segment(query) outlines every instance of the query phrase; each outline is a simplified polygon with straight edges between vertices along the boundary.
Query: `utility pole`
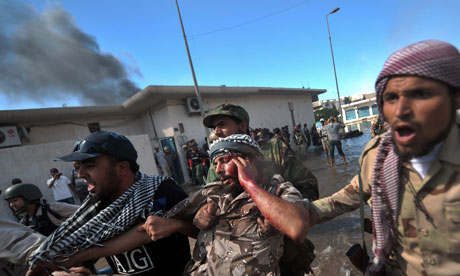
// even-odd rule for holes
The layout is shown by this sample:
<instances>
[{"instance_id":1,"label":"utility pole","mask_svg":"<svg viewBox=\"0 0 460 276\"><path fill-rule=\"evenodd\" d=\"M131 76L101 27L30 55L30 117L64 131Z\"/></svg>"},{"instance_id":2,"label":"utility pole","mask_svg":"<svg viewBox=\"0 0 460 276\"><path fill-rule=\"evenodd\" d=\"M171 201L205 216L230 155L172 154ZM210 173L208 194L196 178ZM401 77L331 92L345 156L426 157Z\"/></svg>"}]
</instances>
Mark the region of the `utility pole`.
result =
<instances>
[{"instance_id":1,"label":"utility pole","mask_svg":"<svg viewBox=\"0 0 460 276\"><path fill-rule=\"evenodd\" d=\"M204 109L203 106L203 101L201 96L196 78L196 77L192 60L190 53L186 35L184 28L183 23L181 16L178 0L175 0L176 5L179 18L182 32L186 49L189 62L193 78L195 91L196 96L198 100L200 111L202 119L204 119L205 115ZM210 132L208 128L204 127L205 128L206 136L209 136Z\"/></svg>"},{"instance_id":2,"label":"utility pole","mask_svg":"<svg viewBox=\"0 0 460 276\"><path fill-rule=\"evenodd\" d=\"M330 45L334 71L336 86L338 98L338 102L339 110L342 120L342 122L344 122L344 118L342 113L341 102L340 96L338 83L335 65L335 61L334 59L332 43L331 38L328 21L328 15L332 14L338 11L339 9L339 7L336 8L326 15L327 26L328 30Z\"/></svg>"}]
</instances>

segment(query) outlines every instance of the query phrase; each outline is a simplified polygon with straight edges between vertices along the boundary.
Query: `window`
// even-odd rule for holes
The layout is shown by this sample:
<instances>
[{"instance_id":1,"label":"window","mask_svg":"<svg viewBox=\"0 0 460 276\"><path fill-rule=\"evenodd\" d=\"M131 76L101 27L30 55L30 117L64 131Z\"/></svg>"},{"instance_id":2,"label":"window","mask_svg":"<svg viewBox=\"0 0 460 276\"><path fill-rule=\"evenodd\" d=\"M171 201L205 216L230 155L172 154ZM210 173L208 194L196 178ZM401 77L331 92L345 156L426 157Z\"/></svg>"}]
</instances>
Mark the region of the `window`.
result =
<instances>
[{"instance_id":1,"label":"window","mask_svg":"<svg viewBox=\"0 0 460 276\"><path fill-rule=\"evenodd\" d=\"M349 110L348 109L345 113L346 117L347 120L351 120L356 119L356 117L355 110L353 109Z\"/></svg>"},{"instance_id":2,"label":"window","mask_svg":"<svg viewBox=\"0 0 460 276\"><path fill-rule=\"evenodd\" d=\"M378 109L378 108L377 104L373 104L372 107L372 114L375 115L379 114Z\"/></svg>"},{"instance_id":3,"label":"window","mask_svg":"<svg viewBox=\"0 0 460 276\"><path fill-rule=\"evenodd\" d=\"M361 118L370 116L370 111L368 106L366 106L358 108L358 117Z\"/></svg>"}]
</instances>

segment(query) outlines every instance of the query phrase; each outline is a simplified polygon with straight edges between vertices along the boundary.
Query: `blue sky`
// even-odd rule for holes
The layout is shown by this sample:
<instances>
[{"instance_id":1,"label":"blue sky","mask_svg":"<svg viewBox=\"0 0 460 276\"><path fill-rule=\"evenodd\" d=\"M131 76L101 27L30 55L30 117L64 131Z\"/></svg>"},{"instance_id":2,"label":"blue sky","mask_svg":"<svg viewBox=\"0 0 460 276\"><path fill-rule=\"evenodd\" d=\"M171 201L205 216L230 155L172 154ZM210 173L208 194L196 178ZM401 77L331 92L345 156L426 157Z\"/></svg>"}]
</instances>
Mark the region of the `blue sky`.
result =
<instances>
[{"instance_id":1,"label":"blue sky","mask_svg":"<svg viewBox=\"0 0 460 276\"><path fill-rule=\"evenodd\" d=\"M458 28L460 24L460 1L452 0L429 1L417 0L397 0L379 1L351 0L345 1L327 0L241 1L183 0L179 2L199 85L255 86L328 89L319 99L329 99L337 97L325 16L336 7L340 7L340 11L328 16L331 33L340 92L342 96L373 92L373 84L386 58L394 51L411 43L426 39L440 39L460 47L460 38ZM174 1L152 0L123 1L113 0L87 0L35 1L0 0L0 6L15 5L17 1L37 17L58 8L68 15L75 27L94 39L98 46L98 53L117 59L124 69L117 76L128 79L137 87L141 89L149 85L193 85L192 78ZM41 67L28 60L29 67L19 66L19 71L4 79L0 78L0 109L16 109L87 105L92 103L85 99L87 94L79 94L78 88L62 85L59 72L46 75L46 66ZM79 64L74 70L85 71L87 67L73 61L61 61L57 58L49 63L58 69L60 61L68 66ZM60 48L48 47L50 53L41 53L41 58L53 59ZM23 22L17 19L9 34L13 35ZM42 87L36 90L20 86L24 82ZM1 85L19 74L22 80ZM12 47L13 53L8 53L11 60L23 60L15 56L16 50ZM35 68L30 73L22 72L22 68ZM71 82L87 82L80 76ZM29 75L34 75L33 81L26 80ZM0 13L11 12L2 7Z\"/></svg>"}]
</instances>

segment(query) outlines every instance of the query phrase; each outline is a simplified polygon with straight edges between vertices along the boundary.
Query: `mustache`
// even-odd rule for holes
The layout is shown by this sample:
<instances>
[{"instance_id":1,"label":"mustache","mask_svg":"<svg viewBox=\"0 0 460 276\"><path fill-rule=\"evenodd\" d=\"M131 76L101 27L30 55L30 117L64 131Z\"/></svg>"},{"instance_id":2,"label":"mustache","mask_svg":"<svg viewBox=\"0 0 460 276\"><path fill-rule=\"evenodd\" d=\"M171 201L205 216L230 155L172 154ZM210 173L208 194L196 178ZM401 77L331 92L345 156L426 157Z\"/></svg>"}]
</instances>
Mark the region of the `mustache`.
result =
<instances>
[{"instance_id":1,"label":"mustache","mask_svg":"<svg viewBox=\"0 0 460 276\"><path fill-rule=\"evenodd\" d=\"M392 131L394 131L396 127L396 125L403 123L408 125L412 127L417 130L421 129L421 124L417 122L413 121L405 121L398 119L396 119L390 126Z\"/></svg>"}]
</instances>

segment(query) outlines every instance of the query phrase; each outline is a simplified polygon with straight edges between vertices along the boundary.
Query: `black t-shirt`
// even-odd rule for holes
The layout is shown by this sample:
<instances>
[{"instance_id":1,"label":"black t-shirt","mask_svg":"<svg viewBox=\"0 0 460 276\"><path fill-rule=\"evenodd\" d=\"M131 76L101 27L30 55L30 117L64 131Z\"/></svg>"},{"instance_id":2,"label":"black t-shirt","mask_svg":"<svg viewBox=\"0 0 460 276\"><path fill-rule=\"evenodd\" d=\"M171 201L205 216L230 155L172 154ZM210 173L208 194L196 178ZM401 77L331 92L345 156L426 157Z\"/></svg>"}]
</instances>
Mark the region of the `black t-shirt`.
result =
<instances>
[{"instance_id":1,"label":"black t-shirt","mask_svg":"<svg viewBox=\"0 0 460 276\"><path fill-rule=\"evenodd\" d=\"M178 233L172 235L154 242L151 242L128 252L108 257L105 258L115 273L121 274L138 275L182 275L186 264L190 259L190 249L187 237ZM154 205L155 211L164 210L168 210L188 196L171 178L161 183L154 196L155 201Z\"/></svg>"},{"instance_id":2,"label":"black t-shirt","mask_svg":"<svg viewBox=\"0 0 460 276\"><path fill-rule=\"evenodd\" d=\"M187 156L187 159L191 159L192 165L193 166L199 165L203 163L203 159L208 157L205 153L200 151L195 151L197 152L190 151Z\"/></svg>"}]
</instances>

